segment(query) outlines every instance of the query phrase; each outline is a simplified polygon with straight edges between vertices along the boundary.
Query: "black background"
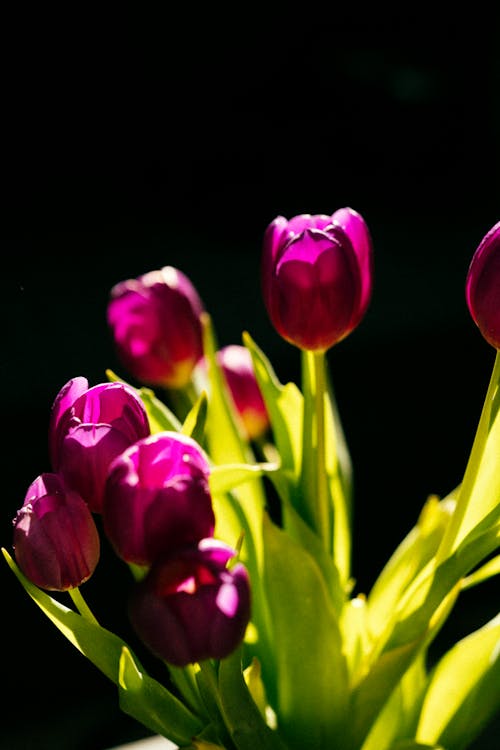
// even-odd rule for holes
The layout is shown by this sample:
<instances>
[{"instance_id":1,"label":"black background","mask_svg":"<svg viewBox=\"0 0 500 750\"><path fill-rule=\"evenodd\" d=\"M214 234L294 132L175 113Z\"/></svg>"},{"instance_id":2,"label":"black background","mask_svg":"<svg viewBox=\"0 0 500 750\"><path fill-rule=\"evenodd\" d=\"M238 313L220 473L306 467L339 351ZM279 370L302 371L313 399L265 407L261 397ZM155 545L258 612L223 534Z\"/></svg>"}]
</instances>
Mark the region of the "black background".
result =
<instances>
[{"instance_id":1,"label":"black background","mask_svg":"<svg viewBox=\"0 0 500 750\"><path fill-rule=\"evenodd\" d=\"M85 375L91 384L104 381L107 366L126 376L116 361L104 316L109 290L115 282L170 264L190 276L212 316L220 345L238 342L246 329L271 358L281 381L298 378L299 352L279 339L267 319L260 296L259 267L262 235L277 214L331 213L343 205L357 209L368 222L374 242L376 273L373 300L361 327L328 355L354 466L356 489L354 568L358 590L366 592L389 555L415 521L428 493L444 495L460 483L495 356L470 319L463 294L467 266L481 238L499 218L500 131L498 25L493 13L373 12L343 6L297 12L268 8L265 13L239 6L230 12L212 7L203 11L116 10L116 14L61 8L4 16L2 82L2 348L0 356L3 503L1 544L11 548L11 521L31 480L48 468L46 441L49 408L60 387L74 375ZM64 640L31 602L5 566L2 570L2 651L6 696L0 731L1 750L101 750L146 732L118 711L116 689ZM102 623L129 637L121 610L128 585L123 571L104 549L102 565L84 590ZM468 593L443 637L457 638L498 611L498 588ZM475 748L494 747L486 735Z\"/></svg>"}]
</instances>

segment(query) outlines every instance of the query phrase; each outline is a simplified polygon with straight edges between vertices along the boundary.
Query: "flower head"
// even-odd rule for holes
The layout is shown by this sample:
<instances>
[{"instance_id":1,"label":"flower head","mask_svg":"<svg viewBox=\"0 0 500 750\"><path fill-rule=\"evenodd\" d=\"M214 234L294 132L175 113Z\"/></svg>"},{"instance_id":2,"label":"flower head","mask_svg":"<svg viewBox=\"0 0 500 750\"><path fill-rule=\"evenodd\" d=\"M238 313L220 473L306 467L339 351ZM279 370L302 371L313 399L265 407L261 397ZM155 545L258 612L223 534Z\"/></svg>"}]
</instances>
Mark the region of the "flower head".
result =
<instances>
[{"instance_id":1,"label":"flower head","mask_svg":"<svg viewBox=\"0 0 500 750\"><path fill-rule=\"evenodd\" d=\"M99 560L100 546L98 531L89 508L77 493L67 489L58 475L51 473L43 473L28 488L23 505L13 521L14 528L13 543L17 563L29 580L44 589L64 591L79 586L91 576Z\"/></svg>"},{"instance_id":2,"label":"flower head","mask_svg":"<svg viewBox=\"0 0 500 750\"><path fill-rule=\"evenodd\" d=\"M147 415L143 403L132 387L122 383L101 383L89 389L86 378L78 377L69 381L61 390L55 400L52 408L49 429L49 446L53 470L62 474L67 486L78 492L93 512L101 512L104 486L110 462L130 445L150 433Z\"/></svg>"},{"instance_id":3,"label":"flower head","mask_svg":"<svg viewBox=\"0 0 500 750\"><path fill-rule=\"evenodd\" d=\"M138 635L154 654L172 664L180 666L210 658L223 658L233 651L243 639L250 616L250 585L247 570L240 562L228 569L227 564L237 553L225 544L213 539L202 539L198 544L175 550L172 555L156 563L141 582L137 584L131 598L129 610L131 622Z\"/></svg>"},{"instance_id":4,"label":"flower head","mask_svg":"<svg viewBox=\"0 0 500 750\"><path fill-rule=\"evenodd\" d=\"M283 338L302 349L314 351L325 351L344 338L358 325L365 313L371 297L373 278L373 262L371 237L363 218L351 208L341 208L331 216L302 214L288 220L279 215L267 228L264 239L262 262L262 286L264 302L273 325Z\"/></svg>"},{"instance_id":5,"label":"flower head","mask_svg":"<svg viewBox=\"0 0 500 750\"><path fill-rule=\"evenodd\" d=\"M486 341L500 351L500 222L497 222L484 237L475 252L468 270L466 282L466 300L471 315Z\"/></svg>"},{"instance_id":6,"label":"flower head","mask_svg":"<svg viewBox=\"0 0 500 750\"><path fill-rule=\"evenodd\" d=\"M227 345L216 352L217 362L221 369L231 397L243 431L248 439L253 440L263 435L270 425L269 415L256 378L251 355L246 347L239 345ZM199 387L207 387L206 361L204 357L198 362L195 372L195 378L200 378Z\"/></svg>"},{"instance_id":7,"label":"flower head","mask_svg":"<svg viewBox=\"0 0 500 750\"><path fill-rule=\"evenodd\" d=\"M107 481L103 512L104 529L118 555L128 562L146 566L168 553L172 548L196 542L213 534L215 522L208 482L209 464L201 449L195 441L188 437L174 432L162 432L136 442L113 461Z\"/></svg>"},{"instance_id":8,"label":"flower head","mask_svg":"<svg viewBox=\"0 0 500 750\"><path fill-rule=\"evenodd\" d=\"M180 271L167 265L160 270L151 272L137 278L120 282L112 288L107 311L107 319L112 333L119 358L130 373L142 383L180 389L189 382L194 366L202 354L202 331L200 316L204 309L202 301L190 280Z\"/></svg>"}]
</instances>

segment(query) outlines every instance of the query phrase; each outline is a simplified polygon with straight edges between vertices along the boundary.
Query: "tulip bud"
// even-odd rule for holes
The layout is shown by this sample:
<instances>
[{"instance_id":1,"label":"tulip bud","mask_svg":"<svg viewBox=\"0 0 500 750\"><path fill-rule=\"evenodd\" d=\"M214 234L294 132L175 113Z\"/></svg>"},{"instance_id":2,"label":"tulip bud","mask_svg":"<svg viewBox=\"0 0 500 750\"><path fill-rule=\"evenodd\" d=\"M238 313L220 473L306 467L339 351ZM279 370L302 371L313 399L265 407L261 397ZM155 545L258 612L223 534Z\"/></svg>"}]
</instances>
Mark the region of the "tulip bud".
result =
<instances>
[{"instance_id":1,"label":"tulip bud","mask_svg":"<svg viewBox=\"0 0 500 750\"><path fill-rule=\"evenodd\" d=\"M132 387L122 383L101 383L89 389L86 378L77 377L67 383L61 390L55 400L52 409L49 430L49 444L53 468L63 476L67 486L78 492L87 503L92 512L101 512L102 507L104 487L110 463L130 445L150 433L147 413L141 400Z\"/></svg>"},{"instance_id":2,"label":"tulip bud","mask_svg":"<svg viewBox=\"0 0 500 750\"><path fill-rule=\"evenodd\" d=\"M89 508L78 494L66 488L58 475L51 473L43 473L28 488L24 503L13 522L14 527L13 544L17 563L28 579L41 588L62 591L78 587L92 575L98 562L100 551L99 535Z\"/></svg>"},{"instance_id":3,"label":"tulip bud","mask_svg":"<svg viewBox=\"0 0 500 750\"><path fill-rule=\"evenodd\" d=\"M210 658L220 659L231 653L243 639L250 616L250 585L247 570L240 562L228 569L227 564L235 555L235 551L223 543L213 539L202 539L198 545L178 549L166 559L155 563L146 576L136 587L131 598L129 612L132 625L139 636L153 653L173 665L180 666Z\"/></svg>"},{"instance_id":4,"label":"tulip bud","mask_svg":"<svg viewBox=\"0 0 500 750\"><path fill-rule=\"evenodd\" d=\"M110 468L107 482L103 511L104 530L118 555L127 562L142 565L150 565L154 560L167 554L171 548L198 542L201 538L213 535L215 521L208 481L209 464L201 449L193 439L175 432L162 432L137 442L115 459Z\"/></svg>"},{"instance_id":5,"label":"tulip bud","mask_svg":"<svg viewBox=\"0 0 500 750\"><path fill-rule=\"evenodd\" d=\"M200 316L204 309L202 301L191 282L184 274L172 267L167 266L159 270L148 273L138 278L120 282L112 288L107 311L107 320L111 329L118 355L126 369L139 381L154 386L182 388L189 382L195 364L202 355L202 331Z\"/></svg>"},{"instance_id":6,"label":"tulip bud","mask_svg":"<svg viewBox=\"0 0 500 750\"><path fill-rule=\"evenodd\" d=\"M500 222L497 222L483 238L476 251L469 267L466 282L466 299L469 310L472 317L486 341L500 351Z\"/></svg>"},{"instance_id":7,"label":"tulip bud","mask_svg":"<svg viewBox=\"0 0 500 750\"><path fill-rule=\"evenodd\" d=\"M269 427L269 418L265 404L255 376L251 355L246 347L237 345L228 345L217 352L217 360L222 370L237 412L241 418L243 426L249 439L255 439L261 436Z\"/></svg>"},{"instance_id":8,"label":"tulip bud","mask_svg":"<svg viewBox=\"0 0 500 750\"><path fill-rule=\"evenodd\" d=\"M373 258L371 237L362 216L350 208L342 208L331 216L306 214L297 216L288 221L280 215L268 227L264 236L262 263L262 281L263 299L271 321L278 332L284 339L304 350L325 351L343 339L358 325L365 313L371 297L373 280Z\"/></svg>"}]
</instances>

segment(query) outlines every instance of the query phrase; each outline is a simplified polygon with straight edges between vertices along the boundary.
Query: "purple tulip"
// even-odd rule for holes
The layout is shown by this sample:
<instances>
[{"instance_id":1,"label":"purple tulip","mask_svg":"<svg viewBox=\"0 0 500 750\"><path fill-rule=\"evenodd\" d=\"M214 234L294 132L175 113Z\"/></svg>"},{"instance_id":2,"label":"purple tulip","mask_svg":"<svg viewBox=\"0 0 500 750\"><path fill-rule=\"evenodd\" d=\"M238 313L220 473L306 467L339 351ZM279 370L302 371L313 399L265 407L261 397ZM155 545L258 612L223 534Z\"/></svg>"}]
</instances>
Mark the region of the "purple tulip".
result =
<instances>
[{"instance_id":1,"label":"purple tulip","mask_svg":"<svg viewBox=\"0 0 500 750\"><path fill-rule=\"evenodd\" d=\"M99 535L91 512L86 504L78 494L66 488L58 475L51 473L43 473L28 488L24 503L13 522L14 526L13 544L17 563L28 579L41 588L62 591L77 587L87 580L93 573L99 559L100 549Z\"/></svg>"},{"instance_id":2,"label":"purple tulip","mask_svg":"<svg viewBox=\"0 0 500 750\"><path fill-rule=\"evenodd\" d=\"M137 278L121 282L113 287L107 313L107 320L113 335L117 353L126 369L139 381L147 384L173 388L182 388L189 382L195 364L202 355L202 332L200 316L204 309L202 301L191 282L184 274L172 267L166 266L160 270L151 272Z\"/></svg>"},{"instance_id":3,"label":"purple tulip","mask_svg":"<svg viewBox=\"0 0 500 750\"><path fill-rule=\"evenodd\" d=\"M373 254L370 234L363 218L351 208L341 208L331 216L307 214L296 216L289 220L279 215L268 227L264 236L262 263L262 281L263 299L271 321L278 332L284 339L304 350L325 351L343 339L359 324L365 313L371 297L373 280Z\"/></svg>"},{"instance_id":4,"label":"purple tulip","mask_svg":"<svg viewBox=\"0 0 500 750\"><path fill-rule=\"evenodd\" d=\"M486 341L500 351L500 222L497 222L483 238L476 251L469 267L466 282L466 300L471 315Z\"/></svg>"},{"instance_id":5,"label":"purple tulip","mask_svg":"<svg viewBox=\"0 0 500 750\"><path fill-rule=\"evenodd\" d=\"M243 427L249 439L255 439L261 436L269 427L269 416L255 376L251 354L246 347L238 345L229 345L217 351L217 359L226 381L237 412L241 418Z\"/></svg>"},{"instance_id":6,"label":"purple tulip","mask_svg":"<svg viewBox=\"0 0 500 750\"><path fill-rule=\"evenodd\" d=\"M102 507L104 487L110 463L130 445L150 433L147 415L143 403L132 387L122 383L103 383L89 388L86 378L78 377L69 381L61 390L55 400L52 408L49 429L49 443L52 467L63 476L67 486L78 492L87 503L92 512L101 512Z\"/></svg>"},{"instance_id":7,"label":"purple tulip","mask_svg":"<svg viewBox=\"0 0 500 750\"><path fill-rule=\"evenodd\" d=\"M172 555L152 567L145 578L136 587L131 598L129 612L132 625L141 639L154 654L171 664L181 666L211 658L221 659L230 654L242 641L250 616L250 584L246 568L239 562L229 569L226 564L237 554L230 547L214 539L202 539L198 545L175 550Z\"/></svg>"},{"instance_id":8,"label":"purple tulip","mask_svg":"<svg viewBox=\"0 0 500 750\"><path fill-rule=\"evenodd\" d=\"M116 458L109 470L103 509L104 530L118 555L127 562L148 565L175 547L194 543L213 534L215 521L208 481L209 471L208 461L197 443L189 437L173 432L162 432L137 442Z\"/></svg>"}]
</instances>

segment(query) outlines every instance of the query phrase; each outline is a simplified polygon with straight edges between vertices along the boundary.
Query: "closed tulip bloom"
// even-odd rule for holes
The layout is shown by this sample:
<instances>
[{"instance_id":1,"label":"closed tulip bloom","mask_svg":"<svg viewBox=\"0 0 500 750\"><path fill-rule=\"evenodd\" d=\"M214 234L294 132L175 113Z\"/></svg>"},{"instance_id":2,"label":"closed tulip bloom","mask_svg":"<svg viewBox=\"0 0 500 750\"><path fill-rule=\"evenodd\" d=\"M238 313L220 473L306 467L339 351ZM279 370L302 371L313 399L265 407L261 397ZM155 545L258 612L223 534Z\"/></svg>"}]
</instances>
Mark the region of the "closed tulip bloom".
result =
<instances>
[{"instance_id":1,"label":"closed tulip bloom","mask_svg":"<svg viewBox=\"0 0 500 750\"><path fill-rule=\"evenodd\" d=\"M127 562L142 565L149 565L155 560L167 554L171 548L198 542L202 538L212 536L214 529L215 521L208 481L209 465L204 453L195 441L188 437L174 432L165 432L155 434L136 443L115 459L109 470L103 509L104 530L118 555Z\"/></svg>"},{"instance_id":2,"label":"closed tulip bloom","mask_svg":"<svg viewBox=\"0 0 500 750\"><path fill-rule=\"evenodd\" d=\"M189 382L194 366L202 354L202 331L200 316L204 309L202 301L190 280L180 271L167 265L160 270L151 272L137 278L120 282L112 288L107 311L107 318L114 340L118 356L127 370L139 381L154 386L173 388L182 388Z\"/></svg>"},{"instance_id":3,"label":"closed tulip bloom","mask_svg":"<svg viewBox=\"0 0 500 750\"><path fill-rule=\"evenodd\" d=\"M472 259L468 272L466 282L466 299L469 310L472 317L486 341L500 351L500 222L497 222L484 237L478 247Z\"/></svg>"},{"instance_id":4,"label":"closed tulip bloom","mask_svg":"<svg viewBox=\"0 0 500 750\"><path fill-rule=\"evenodd\" d=\"M31 582L44 589L63 591L78 587L92 575L99 560L100 546L98 531L89 508L78 494L66 488L58 475L51 473L43 473L31 484L26 494L24 503L14 519L13 543L16 560L21 570Z\"/></svg>"},{"instance_id":5,"label":"closed tulip bloom","mask_svg":"<svg viewBox=\"0 0 500 750\"><path fill-rule=\"evenodd\" d=\"M255 376L251 355L246 347L238 345L229 345L217 351L217 359L223 373L237 412L240 416L243 427L249 439L255 439L261 436L269 427L269 416Z\"/></svg>"},{"instance_id":6,"label":"closed tulip bloom","mask_svg":"<svg viewBox=\"0 0 500 750\"><path fill-rule=\"evenodd\" d=\"M132 625L141 639L155 655L176 666L181 666L211 658L221 659L230 654L242 641L250 616L250 584L246 568L240 562L228 569L227 564L237 554L230 547L214 539L202 539L198 545L177 550L169 557L155 564L144 579L136 587L131 598L129 610Z\"/></svg>"},{"instance_id":7,"label":"closed tulip bloom","mask_svg":"<svg viewBox=\"0 0 500 750\"><path fill-rule=\"evenodd\" d=\"M52 408L49 429L49 444L53 469L62 474L68 487L78 492L93 512L101 512L104 488L108 470L112 461L134 442L148 435L150 431L147 415L143 403L132 387L122 383L103 383L89 388L86 378L78 377L68 382L61 390L55 400Z\"/></svg>"},{"instance_id":8,"label":"closed tulip bloom","mask_svg":"<svg viewBox=\"0 0 500 750\"><path fill-rule=\"evenodd\" d=\"M359 324L365 313L371 297L373 281L373 254L371 237L365 222L359 213L350 208L341 208L331 216L302 214L288 220L279 215L267 228L264 239L262 261L262 286L264 302L271 321L279 334L286 340L304 350L325 351L343 339Z\"/></svg>"}]
</instances>

